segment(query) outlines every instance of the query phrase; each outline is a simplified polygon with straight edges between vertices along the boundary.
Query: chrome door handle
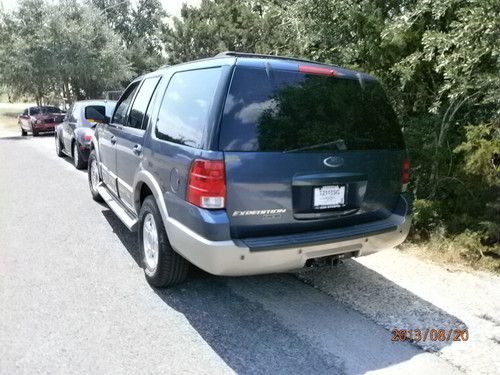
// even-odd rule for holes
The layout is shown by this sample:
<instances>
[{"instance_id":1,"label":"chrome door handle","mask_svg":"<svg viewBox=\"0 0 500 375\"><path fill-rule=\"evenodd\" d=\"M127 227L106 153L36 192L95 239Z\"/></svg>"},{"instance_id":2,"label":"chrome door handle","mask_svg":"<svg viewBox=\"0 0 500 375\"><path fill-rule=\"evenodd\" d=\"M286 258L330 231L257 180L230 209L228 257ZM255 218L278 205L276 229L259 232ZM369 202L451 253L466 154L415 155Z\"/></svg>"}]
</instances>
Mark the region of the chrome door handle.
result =
<instances>
[{"instance_id":1,"label":"chrome door handle","mask_svg":"<svg viewBox=\"0 0 500 375\"><path fill-rule=\"evenodd\" d=\"M117 141L117 140L116 136L112 136L110 140L111 144L115 144Z\"/></svg>"},{"instance_id":2,"label":"chrome door handle","mask_svg":"<svg viewBox=\"0 0 500 375\"><path fill-rule=\"evenodd\" d=\"M142 153L142 146L138 144L136 144L133 148L133 150L134 154L139 155Z\"/></svg>"}]
</instances>

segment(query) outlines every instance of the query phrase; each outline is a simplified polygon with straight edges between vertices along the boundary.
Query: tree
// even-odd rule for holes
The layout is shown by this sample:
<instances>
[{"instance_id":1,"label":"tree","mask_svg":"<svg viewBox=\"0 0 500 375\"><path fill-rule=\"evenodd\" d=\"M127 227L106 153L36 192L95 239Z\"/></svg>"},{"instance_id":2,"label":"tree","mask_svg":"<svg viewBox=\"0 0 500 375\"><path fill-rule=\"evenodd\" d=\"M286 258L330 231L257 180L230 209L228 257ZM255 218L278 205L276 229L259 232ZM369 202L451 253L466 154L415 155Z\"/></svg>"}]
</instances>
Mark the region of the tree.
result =
<instances>
[{"instance_id":1,"label":"tree","mask_svg":"<svg viewBox=\"0 0 500 375\"><path fill-rule=\"evenodd\" d=\"M122 82L126 82L132 77L130 66L120 45L120 39L107 27L104 16L99 10L92 6L80 4L75 1L68 1L57 6L57 12L52 12L49 18L46 32L56 58L58 67L56 76L58 87L64 92L66 97L72 96L77 99L90 98L99 96L103 90L110 90L122 88Z\"/></svg>"},{"instance_id":2,"label":"tree","mask_svg":"<svg viewBox=\"0 0 500 375\"><path fill-rule=\"evenodd\" d=\"M104 90L121 88L121 83L131 78L131 72L118 38L107 26L103 14L93 6L81 4L71 0L52 5L43 0L22 0L16 12L2 14L1 33L4 37L0 45L0 80L16 94L31 96L40 104L51 95L77 99L96 97Z\"/></svg>"},{"instance_id":3,"label":"tree","mask_svg":"<svg viewBox=\"0 0 500 375\"><path fill-rule=\"evenodd\" d=\"M156 69L164 63L163 50L163 45L161 38L165 28L165 19L167 15L159 0L139 0L135 8L131 4L129 0L91 0L91 3L101 10L106 17L108 23L121 38L121 45L126 52L126 58L131 63L131 68L135 75L140 75Z\"/></svg>"},{"instance_id":4,"label":"tree","mask_svg":"<svg viewBox=\"0 0 500 375\"><path fill-rule=\"evenodd\" d=\"M53 88L54 84L55 60L44 33L46 29L46 22L49 12L49 6L42 0L24 0L20 2L18 10L13 13L3 13L0 29L2 40L0 47L0 78L3 84L11 89L14 94L33 96L39 105L42 100Z\"/></svg>"},{"instance_id":5,"label":"tree","mask_svg":"<svg viewBox=\"0 0 500 375\"><path fill-rule=\"evenodd\" d=\"M181 18L174 17L172 27L166 29L164 36L165 47L169 62L174 63L212 56L219 52L227 50L238 51L257 51L258 42L261 38L260 27L260 15L259 8L253 8L249 6L247 1L239 0L203 0L199 8L184 4L181 11Z\"/></svg>"}]
</instances>

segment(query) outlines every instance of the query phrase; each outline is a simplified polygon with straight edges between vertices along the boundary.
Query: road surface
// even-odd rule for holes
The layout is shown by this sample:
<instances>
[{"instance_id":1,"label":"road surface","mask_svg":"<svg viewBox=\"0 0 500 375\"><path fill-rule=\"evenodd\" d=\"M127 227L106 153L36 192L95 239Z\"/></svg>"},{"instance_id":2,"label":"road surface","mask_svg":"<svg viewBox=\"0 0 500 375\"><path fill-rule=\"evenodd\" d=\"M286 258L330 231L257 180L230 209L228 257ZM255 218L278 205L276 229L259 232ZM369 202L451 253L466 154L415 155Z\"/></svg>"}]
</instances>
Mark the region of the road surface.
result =
<instances>
[{"instance_id":1,"label":"road surface","mask_svg":"<svg viewBox=\"0 0 500 375\"><path fill-rule=\"evenodd\" d=\"M0 138L0 374L111 373L194 373L198 374L251 373L316 373L335 374L392 373L461 373L457 366L408 342L392 343L390 331L346 303L288 274L233 278L211 276L200 271L194 272L186 283L174 288L158 290L148 286L138 265L137 240L106 206L93 201L88 190L86 171L76 171L69 159L56 157L52 136L30 137L11 136ZM394 283L380 276L389 285Z\"/></svg>"}]
</instances>

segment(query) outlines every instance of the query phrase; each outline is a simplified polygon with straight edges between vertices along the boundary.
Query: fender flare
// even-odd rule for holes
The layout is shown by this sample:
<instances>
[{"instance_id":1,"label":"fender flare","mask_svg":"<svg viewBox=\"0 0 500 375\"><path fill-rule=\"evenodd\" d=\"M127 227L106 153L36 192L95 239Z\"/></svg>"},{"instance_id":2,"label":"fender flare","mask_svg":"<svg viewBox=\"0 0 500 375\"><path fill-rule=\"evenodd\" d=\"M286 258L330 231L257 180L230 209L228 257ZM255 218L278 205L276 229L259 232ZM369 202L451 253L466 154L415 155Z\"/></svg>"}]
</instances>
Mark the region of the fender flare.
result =
<instances>
[{"instance_id":1,"label":"fender flare","mask_svg":"<svg viewBox=\"0 0 500 375\"><path fill-rule=\"evenodd\" d=\"M138 214L140 210L140 194L143 184L146 184L153 194L161 214L165 229L167 226L167 221L169 216L165 201L160 185L154 176L148 171L141 169L136 175L134 183L134 208Z\"/></svg>"}]
</instances>

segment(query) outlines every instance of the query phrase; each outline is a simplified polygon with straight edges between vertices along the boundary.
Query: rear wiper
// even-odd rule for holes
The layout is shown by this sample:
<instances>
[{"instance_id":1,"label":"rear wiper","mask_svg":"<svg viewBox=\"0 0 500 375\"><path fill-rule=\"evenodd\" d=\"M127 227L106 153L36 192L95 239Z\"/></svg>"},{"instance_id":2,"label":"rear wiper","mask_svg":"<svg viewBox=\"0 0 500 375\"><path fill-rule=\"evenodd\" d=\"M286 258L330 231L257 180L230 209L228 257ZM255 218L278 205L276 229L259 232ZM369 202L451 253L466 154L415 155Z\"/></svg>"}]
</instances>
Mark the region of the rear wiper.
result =
<instances>
[{"instance_id":1,"label":"rear wiper","mask_svg":"<svg viewBox=\"0 0 500 375\"><path fill-rule=\"evenodd\" d=\"M289 153L302 151L311 150L327 146L336 145L337 149L342 151L347 150L347 147L344 140L343 139L339 139L334 141L320 144L313 145L295 149L283 151L283 153Z\"/></svg>"}]
</instances>

